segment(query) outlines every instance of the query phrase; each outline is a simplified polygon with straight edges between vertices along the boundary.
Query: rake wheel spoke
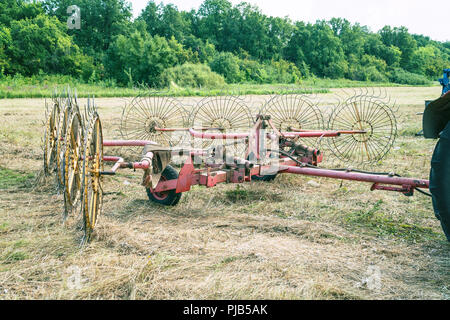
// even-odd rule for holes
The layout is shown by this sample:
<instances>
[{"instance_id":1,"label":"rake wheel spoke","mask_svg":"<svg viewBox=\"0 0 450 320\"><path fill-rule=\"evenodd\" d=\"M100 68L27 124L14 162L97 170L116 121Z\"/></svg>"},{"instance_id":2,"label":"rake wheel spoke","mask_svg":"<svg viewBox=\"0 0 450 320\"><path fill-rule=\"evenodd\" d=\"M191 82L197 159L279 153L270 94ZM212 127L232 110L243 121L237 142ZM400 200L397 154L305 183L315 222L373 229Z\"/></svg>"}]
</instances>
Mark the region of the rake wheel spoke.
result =
<instances>
[{"instance_id":1,"label":"rake wheel spoke","mask_svg":"<svg viewBox=\"0 0 450 320\"><path fill-rule=\"evenodd\" d=\"M206 98L200 101L191 113L190 120L190 127L219 128L219 130L213 129L206 131L209 133L241 133L248 132L253 124L253 118L250 110L239 98L231 96L219 96ZM201 148L213 147L219 145L226 145L227 154L242 157L245 155L245 148L242 144L238 145L228 145L232 141L219 139L217 140L201 140Z\"/></svg>"},{"instance_id":2,"label":"rake wheel spoke","mask_svg":"<svg viewBox=\"0 0 450 320\"><path fill-rule=\"evenodd\" d=\"M138 96L132 100L131 104L124 108L121 121L120 130L123 138L129 140L139 140L141 139L150 140L164 146L175 146L181 144L184 137L180 135L172 135L167 132L158 131L157 128L182 128L186 126L188 120L187 113L178 101L172 98L166 97Z\"/></svg>"},{"instance_id":3,"label":"rake wheel spoke","mask_svg":"<svg viewBox=\"0 0 450 320\"><path fill-rule=\"evenodd\" d=\"M328 124L328 129L333 131L348 130L359 130L367 132L363 134L347 135L343 135L329 139L329 145L332 152L336 157L342 161L354 164L367 164L380 161L389 151L395 141L397 130L395 117L389 106L382 101L371 97L361 95L347 100L334 109Z\"/></svg>"}]
</instances>

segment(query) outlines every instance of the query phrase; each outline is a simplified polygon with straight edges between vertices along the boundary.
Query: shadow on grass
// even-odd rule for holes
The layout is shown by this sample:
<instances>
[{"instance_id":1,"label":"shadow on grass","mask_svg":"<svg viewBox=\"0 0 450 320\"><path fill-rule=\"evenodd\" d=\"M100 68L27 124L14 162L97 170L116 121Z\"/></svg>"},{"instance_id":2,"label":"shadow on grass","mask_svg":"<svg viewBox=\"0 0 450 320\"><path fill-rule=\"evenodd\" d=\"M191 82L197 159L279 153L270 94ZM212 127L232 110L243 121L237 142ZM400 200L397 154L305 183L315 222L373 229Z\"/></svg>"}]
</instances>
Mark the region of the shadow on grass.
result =
<instances>
[{"instance_id":1,"label":"shadow on grass","mask_svg":"<svg viewBox=\"0 0 450 320\"><path fill-rule=\"evenodd\" d=\"M30 188L33 184L35 177L35 173L31 173L17 170L13 170L5 168L0 167L0 190L15 189L23 189Z\"/></svg>"},{"instance_id":2,"label":"shadow on grass","mask_svg":"<svg viewBox=\"0 0 450 320\"><path fill-rule=\"evenodd\" d=\"M353 211L346 214L343 217L344 222L347 227L360 230L368 234L377 236L378 237L393 236L397 238L401 238L409 242L415 242L438 241L443 239L443 235L434 231L433 228L407 223L401 215L395 219L385 213L382 207L383 201L379 199L373 206L367 210L363 210Z\"/></svg>"},{"instance_id":3,"label":"shadow on grass","mask_svg":"<svg viewBox=\"0 0 450 320\"><path fill-rule=\"evenodd\" d=\"M248 189L239 185L236 185L236 188L232 190L228 190L222 195L217 196L215 200L228 200L222 202L228 202L242 204L246 204L251 203L257 201L282 202L286 199L284 195L280 192L276 192L272 190L267 190L264 186L262 182L260 187Z\"/></svg>"}]
</instances>

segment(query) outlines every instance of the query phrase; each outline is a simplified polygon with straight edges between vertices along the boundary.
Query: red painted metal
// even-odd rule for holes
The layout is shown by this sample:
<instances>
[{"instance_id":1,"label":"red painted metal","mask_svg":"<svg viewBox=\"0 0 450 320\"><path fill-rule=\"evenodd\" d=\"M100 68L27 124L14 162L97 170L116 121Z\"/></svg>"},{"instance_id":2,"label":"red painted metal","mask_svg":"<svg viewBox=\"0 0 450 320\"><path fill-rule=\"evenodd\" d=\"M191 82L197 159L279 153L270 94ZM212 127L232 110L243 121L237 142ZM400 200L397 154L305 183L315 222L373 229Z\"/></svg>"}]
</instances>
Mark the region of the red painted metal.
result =
<instances>
[{"instance_id":1,"label":"red painted metal","mask_svg":"<svg viewBox=\"0 0 450 320\"><path fill-rule=\"evenodd\" d=\"M174 180L160 181L158 184L152 191L152 193L158 193L170 190L172 190L176 189L177 181L177 179L172 179Z\"/></svg>"},{"instance_id":2,"label":"red painted metal","mask_svg":"<svg viewBox=\"0 0 450 320\"><path fill-rule=\"evenodd\" d=\"M265 138L273 138L278 142L280 138L302 138L325 137L336 137L342 134L364 134L366 131L335 131L292 129L292 132L279 132L269 118L259 115L255 124L247 133L210 133L201 131L219 128L156 128L160 131L188 131L191 136L203 139L221 139L226 140L247 139L246 159L253 153L256 163L250 162L244 159L234 159L234 163L229 164L213 163L207 163L204 169L195 169L191 158L198 155L202 156L208 153L204 150L172 150L176 154L188 151L190 155L181 170L178 179L166 181L162 179L152 191L162 195L165 191L174 190L178 193L189 191L192 185L202 185L209 188L215 186L219 183L240 183L253 180L251 176L281 173L286 173L331 178L335 179L368 182L372 183L371 190L381 190L401 192L407 195L412 195L415 188L429 188L429 180L424 180L356 172L350 170L340 171L299 166L299 163L316 165L322 161L323 154L318 150L309 148L284 139L283 147L290 146L294 148L297 161L283 156L275 163L266 163L262 160L261 147ZM140 162L125 162L121 157L107 156L102 157L105 162L116 162L109 173L114 173L120 168L142 169L146 170L150 168L153 152L148 152ZM154 141L138 140L103 140L103 146L107 147L156 145ZM272 132L267 133L263 130L265 122L272 128Z\"/></svg>"},{"instance_id":3,"label":"red painted metal","mask_svg":"<svg viewBox=\"0 0 450 320\"><path fill-rule=\"evenodd\" d=\"M130 146L145 146L149 144L153 145L157 145L157 143L152 141L142 140L103 140L103 146L108 147Z\"/></svg>"},{"instance_id":4,"label":"red painted metal","mask_svg":"<svg viewBox=\"0 0 450 320\"><path fill-rule=\"evenodd\" d=\"M429 188L429 181L427 180L415 179L381 175L360 173L356 172L346 171L338 171L323 169L308 168L302 167L289 166L285 166L280 168L280 173L291 173L303 175L325 177L343 180L349 180L375 183L389 185L409 186L417 188Z\"/></svg>"},{"instance_id":5,"label":"red painted metal","mask_svg":"<svg viewBox=\"0 0 450 320\"><path fill-rule=\"evenodd\" d=\"M315 137L336 137L341 135L341 133L337 131L311 131L307 132L283 132L281 133L283 137L293 138L296 137L310 138Z\"/></svg>"},{"instance_id":6,"label":"red painted metal","mask_svg":"<svg viewBox=\"0 0 450 320\"><path fill-rule=\"evenodd\" d=\"M220 139L226 140L237 139L243 139L248 137L250 133L233 133L229 134L215 133L202 133L190 128L189 133L193 136L197 138L204 139L213 139L211 140Z\"/></svg>"},{"instance_id":7,"label":"red painted metal","mask_svg":"<svg viewBox=\"0 0 450 320\"><path fill-rule=\"evenodd\" d=\"M208 188L213 187L220 183L228 182L233 183L241 183L247 181L251 181L251 176L258 175L265 175L264 171L274 167L270 165L262 165L264 166L257 165L249 169L242 168L231 170L233 171L207 168L206 170L194 170L189 164L184 166L180 172L179 178L173 180L161 182L155 188L154 192L158 192L176 189L177 191L181 189L181 185L187 189L179 192L189 191L192 185L202 185L208 187ZM285 166L288 165L295 165L295 161L288 158L280 159L280 164ZM247 169L249 174L245 175ZM275 169L280 167L275 165ZM189 190L187 187L189 184ZM180 179L185 181L180 181ZM179 185L180 189L178 189Z\"/></svg>"},{"instance_id":8,"label":"red painted metal","mask_svg":"<svg viewBox=\"0 0 450 320\"><path fill-rule=\"evenodd\" d=\"M114 156L104 156L103 159L103 161L108 162L116 162L122 159L122 158Z\"/></svg>"},{"instance_id":9,"label":"red painted metal","mask_svg":"<svg viewBox=\"0 0 450 320\"><path fill-rule=\"evenodd\" d=\"M195 170L195 169L192 162L192 158L188 156L188 158L181 170L180 170L177 182L176 191L176 193L179 193L189 191L192 184L192 175Z\"/></svg>"},{"instance_id":10,"label":"red painted metal","mask_svg":"<svg viewBox=\"0 0 450 320\"><path fill-rule=\"evenodd\" d=\"M155 190L153 190L152 193L155 198L159 200L163 200L167 198L169 194L167 193L169 192L165 191L158 192ZM168 180L163 176L161 176L160 179L161 182L164 182Z\"/></svg>"},{"instance_id":11,"label":"red painted metal","mask_svg":"<svg viewBox=\"0 0 450 320\"><path fill-rule=\"evenodd\" d=\"M223 183L227 181L227 172L225 171L216 171L218 172L213 172L210 174L206 173L200 174L199 184L204 185L209 188L216 186L219 183Z\"/></svg>"},{"instance_id":12,"label":"red painted metal","mask_svg":"<svg viewBox=\"0 0 450 320\"><path fill-rule=\"evenodd\" d=\"M400 192L406 195L407 196L412 196L414 193L414 187L409 185L404 185L400 187L387 186L381 185L378 183L374 183L371 188L370 190L372 191L376 190L391 191Z\"/></svg>"},{"instance_id":13,"label":"red painted metal","mask_svg":"<svg viewBox=\"0 0 450 320\"><path fill-rule=\"evenodd\" d=\"M111 169L112 172L116 172L120 167L121 165L124 161L125 160L121 158L120 157Z\"/></svg>"},{"instance_id":14,"label":"red painted metal","mask_svg":"<svg viewBox=\"0 0 450 320\"><path fill-rule=\"evenodd\" d=\"M371 190L380 190L401 192L406 195L412 195L415 188L429 188L429 180L405 178L353 172L349 171L345 172L322 169L308 168L295 166L296 162L289 159L281 159L278 169L278 173L289 173L312 176L325 177L343 180L349 180L367 182L373 183ZM267 174L267 170L274 167L267 165L262 166L258 165L248 170L248 174L246 176L246 169L220 170L212 172L209 168L205 173L198 170L194 170L192 164L187 163L183 168L178 179L167 181L161 181L157 186L154 191L159 192L175 189L179 192L189 191L192 185L202 185L209 188L225 182L234 183L240 183L251 180L251 176ZM272 175L274 171L270 171Z\"/></svg>"},{"instance_id":15,"label":"red painted metal","mask_svg":"<svg viewBox=\"0 0 450 320\"><path fill-rule=\"evenodd\" d=\"M366 131L356 130L337 130L339 131L334 131L342 134L351 134L349 135L358 134L363 134L367 133ZM302 129L290 128L290 131L297 132L326 132L322 130L310 130ZM333 131L328 131L331 132L335 132Z\"/></svg>"},{"instance_id":16,"label":"red painted metal","mask_svg":"<svg viewBox=\"0 0 450 320\"><path fill-rule=\"evenodd\" d=\"M237 139L243 139L247 138L252 134L248 133L203 133L196 131L193 129L189 129L189 133L193 136L197 138L204 139L213 139L211 140L218 139L228 140ZM337 131L311 131L309 132L282 132L281 134L282 136L291 138L298 137L308 138L319 137L338 137L341 133ZM259 136L259 130L256 131L254 135L255 137ZM266 136L270 138L270 133Z\"/></svg>"},{"instance_id":17,"label":"red painted metal","mask_svg":"<svg viewBox=\"0 0 450 320\"><path fill-rule=\"evenodd\" d=\"M155 131L168 132L184 131L188 132L190 128L156 128L158 127L154 128ZM192 129L196 131L200 131L215 130L222 130L222 128L192 128Z\"/></svg>"}]
</instances>

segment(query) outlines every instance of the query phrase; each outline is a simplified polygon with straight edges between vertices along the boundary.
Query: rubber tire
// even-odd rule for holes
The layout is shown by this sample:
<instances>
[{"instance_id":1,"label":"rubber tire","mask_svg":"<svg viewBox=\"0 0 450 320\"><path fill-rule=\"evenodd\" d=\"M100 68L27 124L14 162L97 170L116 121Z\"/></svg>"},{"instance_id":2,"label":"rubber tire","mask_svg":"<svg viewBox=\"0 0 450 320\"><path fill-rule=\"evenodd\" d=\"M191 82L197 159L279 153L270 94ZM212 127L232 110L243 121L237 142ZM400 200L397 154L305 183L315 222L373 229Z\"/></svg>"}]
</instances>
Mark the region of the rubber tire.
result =
<instances>
[{"instance_id":1,"label":"rubber tire","mask_svg":"<svg viewBox=\"0 0 450 320\"><path fill-rule=\"evenodd\" d=\"M156 203L167 206L173 206L177 205L181 198L182 194L183 193L176 193L176 190L173 190L167 191L168 196L167 197L163 199L156 199L148 187L147 189L146 189L149 200ZM172 166L168 165L164 170L161 175L167 180L171 180L178 179L178 173Z\"/></svg>"},{"instance_id":2,"label":"rubber tire","mask_svg":"<svg viewBox=\"0 0 450 320\"><path fill-rule=\"evenodd\" d=\"M450 121L443 131L434 151L431 162L430 179L430 191L432 195L432 201L435 214L438 220L440 220L442 228L446 236L448 241L450 241Z\"/></svg>"},{"instance_id":3,"label":"rubber tire","mask_svg":"<svg viewBox=\"0 0 450 320\"><path fill-rule=\"evenodd\" d=\"M267 182L272 181L276 178L277 174L273 174L275 175L265 175L261 176L259 175L255 175L251 176L251 180L256 181L263 181ZM249 157L247 157L247 160L249 160Z\"/></svg>"},{"instance_id":4,"label":"rubber tire","mask_svg":"<svg viewBox=\"0 0 450 320\"><path fill-rule=\"evenodd\" d=\"M252 180L257 181L264 181L266 182L273 181L276 177L278 175L274 174L276 175L263 175L265 176L253 175L251 178Z\"/></svg>"}]
</instances>

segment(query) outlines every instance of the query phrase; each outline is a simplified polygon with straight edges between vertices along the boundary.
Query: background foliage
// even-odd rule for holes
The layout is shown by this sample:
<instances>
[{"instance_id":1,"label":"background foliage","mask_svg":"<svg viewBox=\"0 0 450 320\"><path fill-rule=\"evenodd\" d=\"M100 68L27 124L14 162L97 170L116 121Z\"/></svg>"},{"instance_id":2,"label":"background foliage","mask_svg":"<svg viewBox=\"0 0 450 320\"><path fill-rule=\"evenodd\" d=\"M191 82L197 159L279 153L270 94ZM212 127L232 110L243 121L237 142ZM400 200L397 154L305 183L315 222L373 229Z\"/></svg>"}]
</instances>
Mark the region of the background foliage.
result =
<instances>
[{"instance_id":1,"label":"background foliage","mask_svg":"<svg viewBox=\"0 0 450 320\"><path fill-rule=\"evenodd\" d=\"M205 0L198 10L181 11L171 4L165 5L150 1L137 19L132 19L131 5L124 0L3 0L0 4L0 77L48 75L67 75L86 82L108 81L123 86L147 85L156 88L172 84L197 88L239 83L266 84L280 83L295 84L307 79L323 78L425 85L441 75L442 70L450 65L450 42L442 43L421 35L410 34L406 28L386 26L377 32L372 32L368 27L339 18L314 23L294 22L286 18L272 17L264 14L256 7L244 2L234 5L226 0ZM66 10L72 4L81 8L81 29L67 29L66 22L69 15Z\"/></svg>"}]
</instances>

